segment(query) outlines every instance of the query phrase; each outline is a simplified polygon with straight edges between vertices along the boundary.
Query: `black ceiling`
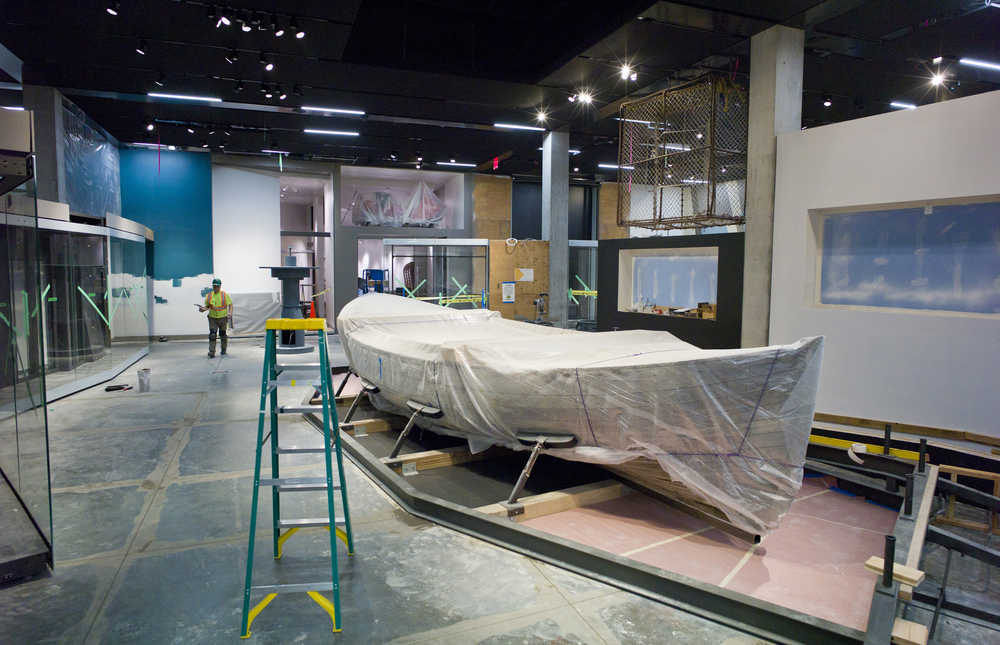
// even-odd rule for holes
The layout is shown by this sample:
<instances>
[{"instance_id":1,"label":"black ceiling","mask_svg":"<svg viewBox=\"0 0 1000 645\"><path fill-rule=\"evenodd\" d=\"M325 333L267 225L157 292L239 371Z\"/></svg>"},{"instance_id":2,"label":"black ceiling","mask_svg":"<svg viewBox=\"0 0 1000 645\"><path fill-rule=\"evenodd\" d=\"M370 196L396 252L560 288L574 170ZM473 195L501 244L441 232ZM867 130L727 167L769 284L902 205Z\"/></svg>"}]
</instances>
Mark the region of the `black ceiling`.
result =
<instances>
[{"instance_id":1,"label":"black ceiling","mask_svg":"<svg viewBox=\"0 0 1000 645\"><path fill-rule=\"evenodd\" d=\"M412 164L419 153L426 163L453 158L477 164L510 151L498 172L530 175L539 173L541 133L496 131L493 122L530 123L539 107L549 112L549 126L570 130L572 147L583 151L570 164L592 177L599 162L615 162L616 113L617 101L666 87L712 68L745 78L749 67L749 37L776 23L807 29L803 122L813 126L887 111L893 99L918 104L1000 88L1000 73L957 65L957 57L1000 60L1000 9L980 0L812 0L581 3L568 1L352 0L254 0L213 3L191 0L123 0L117 17L104 10L111 3L86 0L71 3L36 0L5 0L0 25L0 41L24 61L24 83L59 86L96 121L123 142L154 140L193 147L225 145L226 151L259 152L263 147L379 165ZM145 96L150 91L216 96L228 102L224 105L153 101ZM365 110L365 117L314 115L296 109L304 104ZM927 83L936 68L929 59L942 54L949 79L942 88ZM302 133L303 128L359 131L359 137L330 137ZM277 39L271 27L272 19L287 29L292 22L307 33L301 40L288 33ZM637 82L622 81L617 70L627 60L638 72ZM589 107L566 99L584 88L596 97ZM20 101L18 92L0 89L0 104ZM260 90L266 86L276 91L270 100ZM144 127L152 120L158 124L152 135ZM223 14L232 25L215 27ZM264 71L261 55L276 68ZM251 30L243 32L241 19L249 19ZM278 100L278 85L288 98Z\"/></svg>"}]
</instances>

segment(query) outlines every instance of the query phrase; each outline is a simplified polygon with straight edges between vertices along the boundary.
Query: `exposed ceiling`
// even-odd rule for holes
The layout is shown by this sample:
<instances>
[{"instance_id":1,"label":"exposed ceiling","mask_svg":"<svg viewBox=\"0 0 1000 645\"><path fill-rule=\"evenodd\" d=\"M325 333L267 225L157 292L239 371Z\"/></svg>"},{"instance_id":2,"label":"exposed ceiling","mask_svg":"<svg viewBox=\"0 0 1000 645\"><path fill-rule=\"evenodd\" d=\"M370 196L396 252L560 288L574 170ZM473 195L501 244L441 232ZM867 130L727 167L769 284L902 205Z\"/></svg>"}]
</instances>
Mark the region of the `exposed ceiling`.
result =
<instances>
[{"instance_id":1,"label":"exposed ceiling","mask_svg":"<svg viewBox=\"0 0 1000 645\"><path fill-rule=\"evenodd\" d=\"M105 11L112 3L87 0L71 3L36 0L5 0L0 25L0 42L23 60L23 83L58 86L97 122L123 142L150 141L262 154L263 149L369 165L414 167L418 155L428 170L440 161L479 164L507 153L498 173L538 175L542 132L494 129L494 122L532 124L539 108L548 113L547 127L569 129L571 147L582 151L570 161L583 177L597 173L597 163L615 161L617 126L613 118L619 100L668 87L711 68L745 79L749 65L749 36L778 23L807 29L802 122L808 127L887 111L892 100L918 104L1000 88L1000 72L958 65L960 56L1000 61L1000 9L980 0L804 0L585 3L556 0L551 2L428 0L251 0L214 3L192 0L124 0L116 17ZM223 102L199 103L149 98L148 91L217 97ZM302 105L364 110L364 116L302 111ZM9 89L0 91L0 104L17 104L21 97L5 80ZM591 105L566 100L584 89L595 97ZM358 136L307 134L304 129L358 132ZM621 63L632 65L637 81L621 80ZM947 74L943 84L934 88L928 81L938 70ZM272 21L288 33L277 39ZM292 25L306 33L295 39ZM940 67L930 61L943 55Z\"/></svg>"}]
</instances>

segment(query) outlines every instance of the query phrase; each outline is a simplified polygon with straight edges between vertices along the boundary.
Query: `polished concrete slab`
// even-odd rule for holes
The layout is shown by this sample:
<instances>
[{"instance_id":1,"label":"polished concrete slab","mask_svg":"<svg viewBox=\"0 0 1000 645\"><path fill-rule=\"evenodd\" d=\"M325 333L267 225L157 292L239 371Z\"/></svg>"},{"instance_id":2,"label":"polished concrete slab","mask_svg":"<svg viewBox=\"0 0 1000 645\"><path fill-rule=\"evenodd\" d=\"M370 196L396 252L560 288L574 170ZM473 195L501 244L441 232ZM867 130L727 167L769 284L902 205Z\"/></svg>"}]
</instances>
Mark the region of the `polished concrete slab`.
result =
<instances>
[{"instance_id":1,"label":"polished concrete slab","mask_svg":"<svg viewBox=\"0 0 1000 645\"><path fill-rule=\"evenodd\" d=\"M250 500L250 483L262 347L258 338L234 341L222 371L204 356L203 342L153 343L150 356L134 366L153 369L152 392L107 393L98 387L51 404L50 435L54 458L55 571L49 576L0 591L0 641L51 643L217 643L238 641ZM251 643L544 643L727 642L744 636L716 623L666 607L429 523L405 513L349 462L346 469L357 551L351 558L338 549L345 630L334 636L327 614L303 594L280 595L255 621ZM324 529L302 530L286 543L283 559L272 558L269 495L261 506L255 564L256 582L329 579L329 535ZM325 514L324 495L283 496L283 508L290 514ZM318 443L318 435L290 417L282 426L282 441ZM322 465L307 455L282 462L285 474L322 474ZM307 387L288 394L296 403L309 393ZM120 378L134 384L134 369Z\"/></svg>"}]
</instances>

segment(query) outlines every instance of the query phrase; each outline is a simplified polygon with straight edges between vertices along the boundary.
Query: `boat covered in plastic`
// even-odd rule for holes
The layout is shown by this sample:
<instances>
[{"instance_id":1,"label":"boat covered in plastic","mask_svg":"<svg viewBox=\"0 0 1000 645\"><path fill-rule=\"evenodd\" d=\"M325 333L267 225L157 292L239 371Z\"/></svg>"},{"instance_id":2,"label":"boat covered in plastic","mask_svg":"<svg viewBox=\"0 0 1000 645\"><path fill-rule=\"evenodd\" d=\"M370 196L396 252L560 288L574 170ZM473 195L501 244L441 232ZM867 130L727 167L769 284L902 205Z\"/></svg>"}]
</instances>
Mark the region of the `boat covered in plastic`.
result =
<instances>
[{"instance_id":1,"label":"boat covered in plastic","mask_svg":"<svg viewBox=\"0 0 1000 645\"><path fill-rule=\"evenodd\" d=\"M352 371L380 388L373 401L378 408L408 415L407 400L438 407L442 413L428 429L465 438L475 453L493 444L523 450L518 433L573 434L577 440L573 447L545 450L555 457L601 464L653 490L679 498L746 532L761 535L776 527L800 487L815 403L823 341L821 337L803 339L791 344L748 349L702 350L663 331L581 332L508 320L489 310L458 310L387 294L369 294L345 305L336 322Z\"/></svg>"}]
</instances>

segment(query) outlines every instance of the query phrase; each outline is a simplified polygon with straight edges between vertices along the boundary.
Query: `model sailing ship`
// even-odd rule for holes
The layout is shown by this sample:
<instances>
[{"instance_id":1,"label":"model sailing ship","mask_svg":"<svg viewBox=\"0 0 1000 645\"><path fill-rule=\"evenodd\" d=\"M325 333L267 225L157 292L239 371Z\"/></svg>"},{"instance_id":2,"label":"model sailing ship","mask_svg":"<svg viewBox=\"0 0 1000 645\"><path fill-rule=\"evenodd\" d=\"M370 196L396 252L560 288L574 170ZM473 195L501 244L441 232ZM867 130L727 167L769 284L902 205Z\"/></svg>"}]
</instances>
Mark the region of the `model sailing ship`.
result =
<instances>
[{"instance_id":1,"label":"model sailing ship","mask_svg":"<svg viewBox=\"0 0 1000 645\"><path fill-rule=\"evenodd\" d=\"M703 350L660 331L581 332L507 320L491 310L457 310L387 294L370 294L345 305L337 320L338 332L354 373L379 387L375 407L408 415L407 400L434 406L443 414L427 429L467 439L473 453L494 445L523 450L518 433L574 434L573 447L545 450L554 457L600 464L646 488L680 500L749 534L762 535L775 528L799 489L814 410L823 338L806 338L792 344L749 349Z\"/></svg>"}]
</instances>

